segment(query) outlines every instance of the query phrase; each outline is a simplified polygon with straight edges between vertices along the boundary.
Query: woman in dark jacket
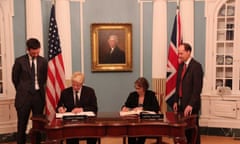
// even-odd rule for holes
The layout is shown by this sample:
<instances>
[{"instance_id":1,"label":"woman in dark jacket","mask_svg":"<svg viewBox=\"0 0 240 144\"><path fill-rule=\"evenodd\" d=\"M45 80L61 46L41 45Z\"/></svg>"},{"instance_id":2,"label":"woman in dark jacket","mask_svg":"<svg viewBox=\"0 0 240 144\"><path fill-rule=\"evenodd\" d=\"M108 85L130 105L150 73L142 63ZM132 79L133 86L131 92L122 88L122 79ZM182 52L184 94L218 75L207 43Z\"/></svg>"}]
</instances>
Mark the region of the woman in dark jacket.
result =
<instances>
[{"instance_id":1,"label":"woman in dark jacket","mask_svg":"<svg viewBox=\"0 0 240 144\"><path fill-rule=\"evenodd\" d=\"M155 95L155 92L148 90L149 86L149 84L147 80L143 77L141 77L137 79L134 84L136 91L130 93L123 107L122 106L122 111L132 111L130 110L139 111L153 111L157 113L160 109L159 104ZM145 142L146 137L129 137L128 140L128 144L144 144Z\"/></svg>"}]
</instances>

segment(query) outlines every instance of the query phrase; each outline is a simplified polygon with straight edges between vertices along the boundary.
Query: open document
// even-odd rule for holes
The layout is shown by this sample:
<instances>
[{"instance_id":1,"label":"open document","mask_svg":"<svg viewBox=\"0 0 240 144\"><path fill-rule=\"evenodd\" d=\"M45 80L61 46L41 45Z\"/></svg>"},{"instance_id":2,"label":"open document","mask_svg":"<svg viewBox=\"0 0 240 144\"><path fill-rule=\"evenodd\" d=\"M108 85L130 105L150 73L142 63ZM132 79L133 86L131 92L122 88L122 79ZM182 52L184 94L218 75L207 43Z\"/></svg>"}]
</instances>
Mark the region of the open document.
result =
<instances>
[{"instance_id":1,"label":"open document","mask_svg":"<svg viewBox=\"0 0 240 144\"><path fill-rule=\"evenodd\" d=\"M135 115L140 115L140 113L145 113L152 114L156 114L156 112L152 111L147 111L139 110L135 111L134 110L130 111L126 111L128 112L122 111L120 111L120 116L124 116Z\"/></svg>"},{"instance_id":2,"label":"open document","mask_svg":"<svg viewBox=\"0 0 240 144\"><path fill-rule=\"evenodd\" d=\"M84 111L86 112L74 113L70 112L60 113L56 113L56 118L63 118L63 116L86 116L90 117L95 116L94 112L90 111Z\"/></svg>"}]
</instances>

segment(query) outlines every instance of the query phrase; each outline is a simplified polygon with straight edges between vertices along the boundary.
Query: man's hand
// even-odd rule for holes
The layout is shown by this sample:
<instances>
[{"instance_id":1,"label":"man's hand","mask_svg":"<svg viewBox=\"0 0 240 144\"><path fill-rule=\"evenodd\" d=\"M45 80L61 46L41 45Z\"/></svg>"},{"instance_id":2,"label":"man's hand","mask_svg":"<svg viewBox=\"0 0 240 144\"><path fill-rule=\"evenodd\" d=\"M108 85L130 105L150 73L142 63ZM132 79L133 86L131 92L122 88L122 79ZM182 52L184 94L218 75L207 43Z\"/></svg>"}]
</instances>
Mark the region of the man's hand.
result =
<instances>
[{"instance_id":1,"label":"man's hand","mask_svg":"<svg viewBox=\"0 0 240 144\"><path fill-rule=\"evenodd\" d=\"M72 113L78 113L83 112L83 108L82 108L76 107L78 108L74 108L72 111Z\"/></svg>"},{"instance_id":2,"label":"man's hand","mask_svg":"<svg viewBox=\"0 0 240 144\"><path fill-rule=\"evenodd\" d=\"M178 105L176 101L173 106L173 111L176 112L178 111Z\"/></svg>"},{"instance_id":3,"label":"man's hand","mask_svg":"<svg viewBox=\"0 0 240 144\"><path fill-rule=\"evenodd\" d=\"M58 108L58 112L61 113L63 113L67 111L67 108L63 106L62 106Z\"/></svg>"},{"instance_id":4,"label":"man's hand","mask_svg":"<svg viewBox=\"0 0 240 144\"><path fill-rule=\"evenodd\" d=\"M192 106L188 105L185 109L184 112L184 116L190 116L192 113Z\"/></svg>"}]
</instances>

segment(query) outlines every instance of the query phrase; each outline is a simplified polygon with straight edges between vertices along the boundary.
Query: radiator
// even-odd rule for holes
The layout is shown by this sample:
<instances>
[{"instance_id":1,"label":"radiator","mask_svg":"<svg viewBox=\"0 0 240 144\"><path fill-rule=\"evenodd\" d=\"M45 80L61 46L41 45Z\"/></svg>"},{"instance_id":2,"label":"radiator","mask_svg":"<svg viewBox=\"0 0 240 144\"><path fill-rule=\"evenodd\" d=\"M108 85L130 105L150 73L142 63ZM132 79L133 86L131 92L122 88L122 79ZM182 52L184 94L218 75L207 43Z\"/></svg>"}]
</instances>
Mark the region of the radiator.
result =
<instances>
[{"instance_id":1,"label":"radiator","mask_svg":"<svg viewBox=\"0 0 240 144\"><path fill-rule=\"evenodd\" d=\"M152 90L156 92L156 96L158 100L160 107L161 112L166 112L167 110L167 105L164 99L164 98L166 94L166 79L157 78L153 78L152 81Z\"/></svg>"}]
</instances>

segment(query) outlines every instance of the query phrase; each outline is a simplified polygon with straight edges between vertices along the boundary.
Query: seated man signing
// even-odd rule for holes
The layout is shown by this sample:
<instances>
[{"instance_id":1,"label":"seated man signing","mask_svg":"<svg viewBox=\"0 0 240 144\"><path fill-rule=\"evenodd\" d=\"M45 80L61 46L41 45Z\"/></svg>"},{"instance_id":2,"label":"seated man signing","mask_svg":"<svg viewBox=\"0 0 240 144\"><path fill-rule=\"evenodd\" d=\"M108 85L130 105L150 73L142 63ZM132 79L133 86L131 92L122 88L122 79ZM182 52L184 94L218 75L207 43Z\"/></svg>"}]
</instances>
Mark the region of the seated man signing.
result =
<instances>
[{"instance_id":1,"label":"seated man signing","mask_svg":"<svg viewBox=\"0 0 240 144\"><path fill-rule=\"evenodd\" d=\"M71 79L72 83L72 86L65 89L61 92L60 100L59 100L57 108L57 112L62 113L66 112L70 112L77 113L85 111L92 111L96 114L98 109L97 104L97 100L94 89L91 88L84 85L83 86L84 80L84 74L80 72L74 72ZM75 139L67 139L67 144L79 144L79 139L77 138L73 138ZM97 139L95 138L87 138L87 144L96 144Z\"/></svg>"}]
</instances>

